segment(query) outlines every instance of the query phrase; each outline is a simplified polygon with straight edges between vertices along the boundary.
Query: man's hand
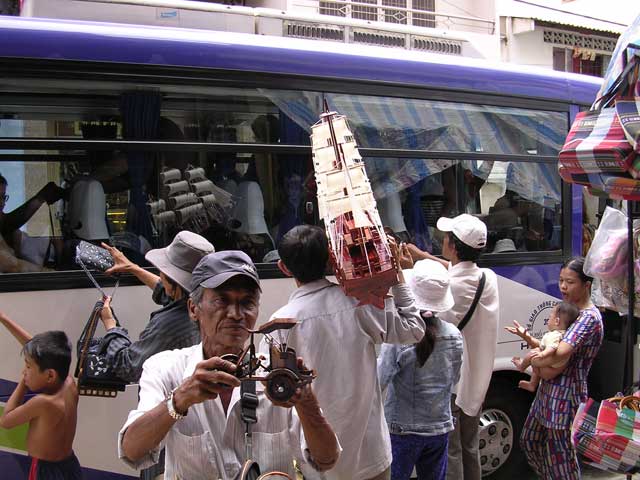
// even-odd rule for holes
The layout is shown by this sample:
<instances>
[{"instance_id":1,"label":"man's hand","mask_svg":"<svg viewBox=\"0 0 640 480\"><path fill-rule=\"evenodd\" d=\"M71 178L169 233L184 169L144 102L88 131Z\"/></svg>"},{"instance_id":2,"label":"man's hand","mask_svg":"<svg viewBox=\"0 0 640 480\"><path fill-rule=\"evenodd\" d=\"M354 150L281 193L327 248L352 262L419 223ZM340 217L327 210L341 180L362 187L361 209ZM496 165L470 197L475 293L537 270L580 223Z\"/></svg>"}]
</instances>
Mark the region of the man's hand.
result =
<instances>
[{"instance_id":1,"label":"man's hand","mask_svg":"<svg viewBox=\"0 0 640 480\"><path fill-rule=\"evenodd\" d=\"M101 308L100 316L105 329L108 331L113 328L117 326L115 319L113 316L113 312L110 306L111 297L103 297L104 304L102 310Z\"/></svg>"},{"instance_id":2,"label":"man's hand","mask_svg":"<svg viewBox=\"0 0 640 480\"><path fill-rule=\"evenodd\" d=\"M38 192L37 197L44 201L48 204L54 203L64 197L65 190L57 185L53 182L49 182Z\"/></svg>"},{"instance_id":3,"label":"man's hand","mask_svg":"<svg viewBox=\"0 0 640 480\"><path fill-rule=\"evenodd\" d=\"M120 251L116 248L103 243L100 245L107 250L111 255L114 261L114 266L113 266L105 271L106 274L111 275L121 273L130 273L137 266L132 262Z\"/></svg>"},{"instance_id":4,"label":"man's hand","mask_svg":"<svg viewBox=\"0 0 640 480\"><path fill-rule=\"evenodd\" d=\"M241 384L240 380L228 372L235 372L236 365L219 357L213 357L198 363L192 376L186 379L178 388L174 393L174 405L178 413L182 414L186 414L190 406L206 401L204 400L214 399L225 389L231 387L237 387Z\"/></svg>"},{"instance_id":5,"label":"man's hand","mask_svg":"<svg viewBox=\"0 0 640 480\"><path fill-rule=\"evenodd\" d=\"M392 255L396 261L397 264L403 269L409 269L413 268L414 263L411 255L409 251L406 243L401 243L399 246L395 239L388 237L389 244Z\"/></svg>"}]
</instances>

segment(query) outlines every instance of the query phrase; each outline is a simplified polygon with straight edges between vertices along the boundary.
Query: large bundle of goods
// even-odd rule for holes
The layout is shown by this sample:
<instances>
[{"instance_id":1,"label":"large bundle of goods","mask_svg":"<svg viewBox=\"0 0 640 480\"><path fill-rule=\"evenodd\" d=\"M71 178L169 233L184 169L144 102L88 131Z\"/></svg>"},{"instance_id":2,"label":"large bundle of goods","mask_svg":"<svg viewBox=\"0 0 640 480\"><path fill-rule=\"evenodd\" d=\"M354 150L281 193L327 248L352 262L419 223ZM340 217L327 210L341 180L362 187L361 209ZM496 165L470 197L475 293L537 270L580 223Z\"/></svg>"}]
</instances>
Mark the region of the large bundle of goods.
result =
<instances>
[{"instance_id":1,"label":"large bundle of goods","mask_svg":"<svg viewBox=\"0 0 640 480\"><path fill-rule=\"evenodd\" d=\"M613 472L632 474L640 471L640 398L636 396L619 396L600 402L590 399L580 405L572 426L572 441L576 450L586 462L601 469Z\"/></svg>"},{"instance_id":2,"label":"large bundle of goods","mask_svg":"<svg viewBox=\"0 0 640 480\"><path fill-rule=\"evenodd\" d=\"M640 85L638 78L640 71L640 46L633 41L640 38L640 16L620 39L606 78L597 98L589 111L580 112L576 117L559 156L559 173L565 181L587 186L596 194L605 194L613 198L631 200L640 200Z\"/></svg>"},{"instance_id":3,"label":"large bundle of goods","mask_svg":"<svg viewBox=\"0 0 640 480\"><path fill-rule=\"evenodd\" d=\"M319 211L324 223L329 241L330 255L336 276L345 293L358 299L363 304L371 304L379 308L384 308L384 299L390 287L398 282L397 266L392 256L362 159L345 117L329 110L325 104L325 113L321 114L320 121L312 126L313 163L316 179Z\"/></svg>"}]
</instances>

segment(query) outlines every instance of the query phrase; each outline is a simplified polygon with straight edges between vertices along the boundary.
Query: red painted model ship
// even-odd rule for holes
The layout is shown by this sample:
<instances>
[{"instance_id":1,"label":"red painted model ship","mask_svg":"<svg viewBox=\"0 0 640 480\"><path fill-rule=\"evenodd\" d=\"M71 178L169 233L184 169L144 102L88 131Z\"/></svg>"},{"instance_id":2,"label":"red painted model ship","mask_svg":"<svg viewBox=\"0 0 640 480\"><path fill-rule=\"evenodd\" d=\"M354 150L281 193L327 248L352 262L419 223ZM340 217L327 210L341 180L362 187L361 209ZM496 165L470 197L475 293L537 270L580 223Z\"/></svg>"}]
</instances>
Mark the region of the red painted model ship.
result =
<instances>
[{"instance_id":1,"label":"red painted model ship","mask_svg":"<svg viewBox=\"0 0 640 480\"><path fill-rule=\"evenodd\" d=\"M329 110L325 101L325 111L320 117L320 121L312 126L313 161L317 186L318 206L329 239L330 255L336 276L345 293L358 299L361 304L371 304L379 308L384 308L384 301L390 287L398 283L397 266L392 256L363 162L345 116Z\"/></svg>"}]
</instances>

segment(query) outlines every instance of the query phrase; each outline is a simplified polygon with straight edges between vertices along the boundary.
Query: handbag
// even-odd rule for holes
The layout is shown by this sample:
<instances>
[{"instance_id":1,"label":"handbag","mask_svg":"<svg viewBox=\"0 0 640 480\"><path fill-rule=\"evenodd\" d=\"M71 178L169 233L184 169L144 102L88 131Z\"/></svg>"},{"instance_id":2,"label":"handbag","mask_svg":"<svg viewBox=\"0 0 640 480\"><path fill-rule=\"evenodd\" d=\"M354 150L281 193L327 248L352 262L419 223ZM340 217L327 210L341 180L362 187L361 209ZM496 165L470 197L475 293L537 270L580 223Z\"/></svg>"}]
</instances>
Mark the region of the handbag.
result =
<instances>
[{"instance_id":1,"label":"handbag","mask_svg":"<svg viewBox=\"0 0 640 480\"><path fill-rule=\"evenodd\" d=\"M75 259L76 263L85 269L103 272L110 268L114 265L114 261L110 253L105 249L85 241L80 241L76 248L76 254Z\"/></svg>"},{"instance_id":2,"label":"handbag","mask_svg":"<svg viewBox=\"0 0 640 480\"><path fill-rule=\"evenodd\" d=\"M100 313L104 305L103 301L99 300L95 305L87 322L77 342L77 355L78 359L75 371L75 376L78 380L79 395L106 397L115 397L118 391L124 391L128 382L121 379L114 373L106 357L106 345L98 338L94 338L97 325L100 320ZM114 318L119 326L118 320L114 312Z\"/></svg>"}]
</instances>

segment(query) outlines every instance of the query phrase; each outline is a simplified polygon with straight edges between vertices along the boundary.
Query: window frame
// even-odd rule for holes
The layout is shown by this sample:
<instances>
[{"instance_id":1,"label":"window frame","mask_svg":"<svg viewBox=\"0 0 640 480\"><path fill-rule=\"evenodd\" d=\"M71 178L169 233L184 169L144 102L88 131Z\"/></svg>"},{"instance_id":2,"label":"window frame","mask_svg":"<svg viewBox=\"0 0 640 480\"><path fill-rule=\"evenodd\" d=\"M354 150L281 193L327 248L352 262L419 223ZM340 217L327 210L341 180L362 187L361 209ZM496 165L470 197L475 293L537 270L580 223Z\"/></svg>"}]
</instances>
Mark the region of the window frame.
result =
<instances>
[{"instance_id":1,"label":"window frame","mask_svg":"<svg viewBox=\"0 0 640 480\"><path fill-rule=\"evenodd\" d=\"M107 80L161 85L186 83L193 86L248 88L273 88L286 83L288 90L301 90L360 95L365 91L370 95L531 109L566 113L569 126L570 103L566 102L505 94L501 95L460 89L430 88L373 81L311 78L298 75L259 73L250 76L245 72L195 68L178 68L157 66L59 60L40 60L0 58L0 66L6 66L12 77L39 79ZM28 150L17 161L55 160L56 155L29 154L29 150L55 149L60 151L60 159L71 156L66 150L102 150L141 151L163 150L285 154L310 154L311 146L274 144L203 142L104 140L82 140L51 138L0 138L0 162L5 158L16 161L16 155L3 152L17 149ZM483 254L478 263L483 266L514 266L561 263L572 254L571 187L561 180L562 204L562 250L550 251ZM0 292L8 292L88 288L93 286L82 271L61 271L32 273L0 274ZM363 157L379 157L472 160L489 160L519 162L557 163L557 157L551 155L495 154L476 152L446 152L373 148L358 148ZM257 263L260 279L285 278L275 264ZM107 287L115 283L115 279L102 274L96 274L98 281ZM141 285L132 275L122 275L121 285ZM0 100L11 93L0 93Z\"/></svg>"}]
</instances>

